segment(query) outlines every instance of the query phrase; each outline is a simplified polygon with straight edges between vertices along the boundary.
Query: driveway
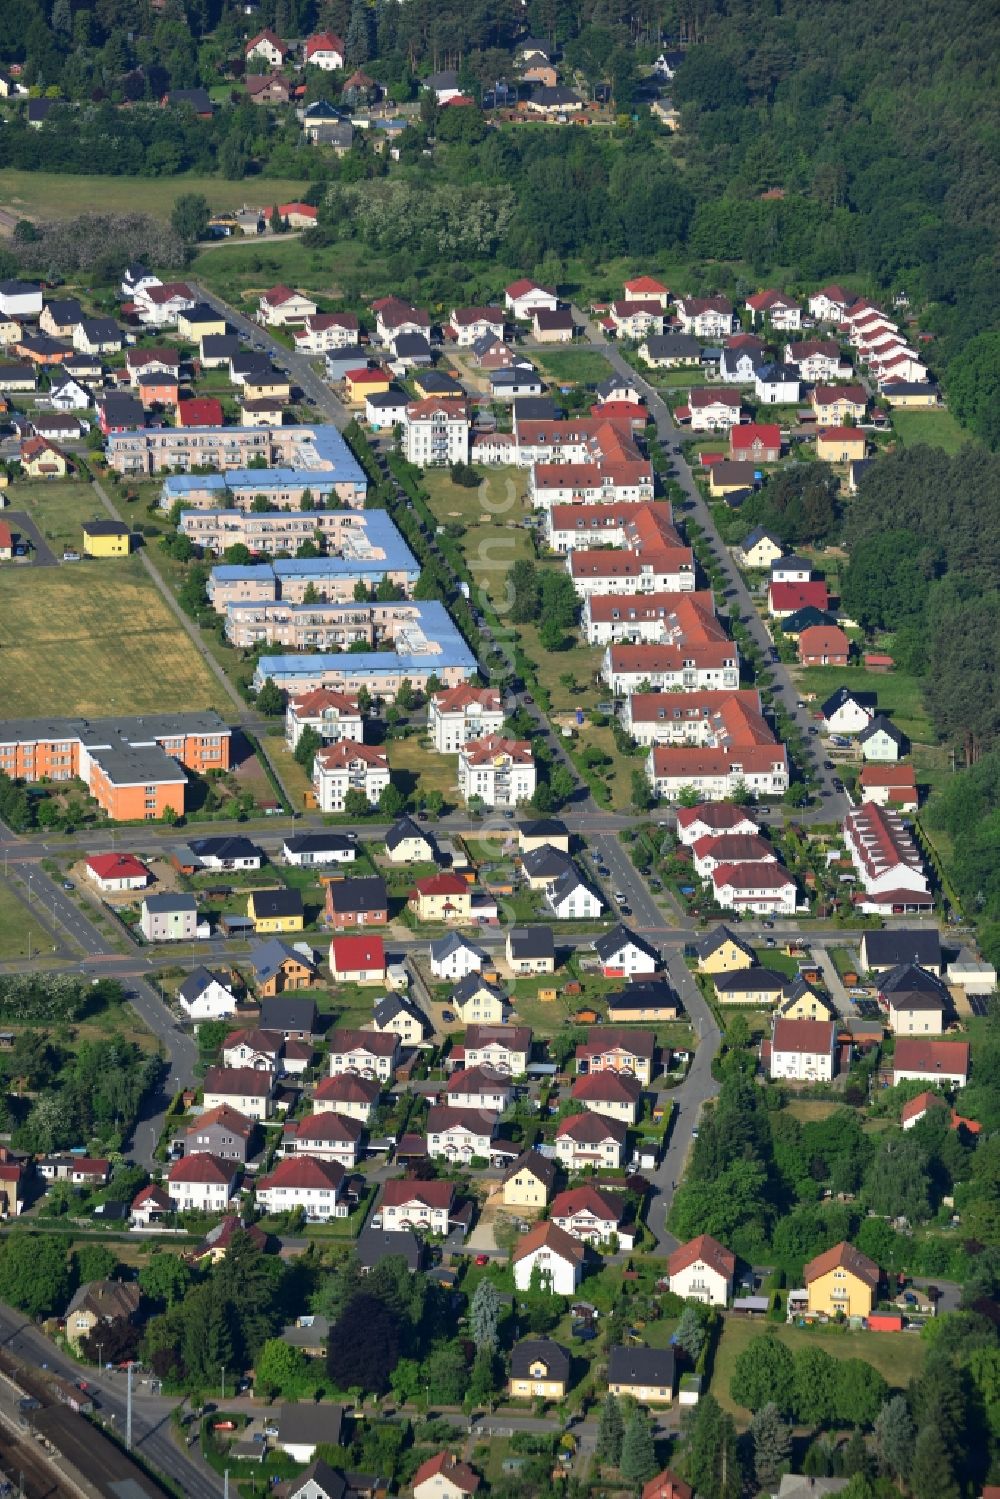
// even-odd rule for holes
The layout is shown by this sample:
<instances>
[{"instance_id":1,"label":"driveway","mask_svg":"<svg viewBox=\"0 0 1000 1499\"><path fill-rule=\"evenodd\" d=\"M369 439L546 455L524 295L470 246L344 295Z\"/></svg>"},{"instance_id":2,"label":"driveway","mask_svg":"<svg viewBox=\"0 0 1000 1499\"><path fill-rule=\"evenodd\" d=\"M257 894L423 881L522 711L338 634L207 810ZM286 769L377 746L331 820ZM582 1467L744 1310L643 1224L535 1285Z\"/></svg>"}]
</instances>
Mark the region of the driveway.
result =
<instances>
[{"instance_id":1,"label":"driveway","mask_svg":"<svg viewBox=\"0 0 1000 1499\"><path fill-rule=\"evenodd\" d=\"M56 566L60 561L42 536L34 520L25 513L16 511L4 511L3 517L13 533L15 545L19 543L30 542L33 549L30 558L31 564L38 567Z\"/></svg>"},{"instance_id":2,"label":"driveway","mask_svg":"<svg viewBox=\"0 0 1000 1499\"><path fill-rule=\"evenodd\" d=\"M859 1013L856 1003L849 995L842 981L827 947L815 946L810 948L811 958L821 970L825 984L840 1015L857 1018Z\"/></svg>"}]
</instances>

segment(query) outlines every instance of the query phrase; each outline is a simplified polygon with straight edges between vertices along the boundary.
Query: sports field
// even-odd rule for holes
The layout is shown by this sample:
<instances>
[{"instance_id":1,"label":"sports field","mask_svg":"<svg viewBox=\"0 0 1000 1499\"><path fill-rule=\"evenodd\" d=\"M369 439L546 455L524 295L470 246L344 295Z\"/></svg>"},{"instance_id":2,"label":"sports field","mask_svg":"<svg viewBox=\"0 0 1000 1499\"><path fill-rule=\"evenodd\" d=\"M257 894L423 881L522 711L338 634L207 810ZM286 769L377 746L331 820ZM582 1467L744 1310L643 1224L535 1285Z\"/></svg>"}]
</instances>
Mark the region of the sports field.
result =
<instances>
[{"instance_id":1,"label":"sports field","mask_svg":"<svg viewBox=\"0 0 1000 1499\"><path fill-rule=\"evenodd\" d=\"M195 710L213 706L225 711L232 705L144 571L138 557L0 571L0 697L5 717L84 713L110 715L150 711Z\"/></svg>"},{"instance_id":2,"label":"sports field","mask_svg":"<svg viewBox=\"0 0 1000 1499\"><path fill-rule=\"evenodd\" d=\"M118 176L89 176L4 169L0 171L0 206L20 211L34 219L48 219L103 212L145 212L168 219L177 196L187 193L203 194L214 212L248 205L254 207L300 199L305 186L301 180L262 177L230 182L220 177L180 176L161 178Z\"/></svg>"}]
</instances>

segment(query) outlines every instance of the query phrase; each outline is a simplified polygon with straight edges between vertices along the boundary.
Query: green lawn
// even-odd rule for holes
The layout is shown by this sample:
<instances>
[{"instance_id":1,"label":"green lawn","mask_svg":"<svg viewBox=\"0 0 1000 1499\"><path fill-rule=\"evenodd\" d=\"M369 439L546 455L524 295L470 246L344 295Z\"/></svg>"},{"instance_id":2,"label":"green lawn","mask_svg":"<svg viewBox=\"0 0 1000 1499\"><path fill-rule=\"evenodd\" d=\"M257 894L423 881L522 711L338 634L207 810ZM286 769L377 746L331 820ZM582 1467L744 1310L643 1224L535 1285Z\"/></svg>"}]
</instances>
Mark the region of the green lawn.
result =
<instances>
[{"instance_id":1,"label":"green lawn","mask_svg":"<svg viewBox=\"0 0 1000 1499\"><path fill-rule=\"evenodd\" d=\"M29 913L28 908L9 885L0 882L0 962L23 958L34 957L50 952L53 946L52 938Z\"/></svg>"},{"instance_id":2,"label":"green lawn","mask_svg":"<svg viewBox=\"0 0 1000 1499\"><path fill-rule=\"evenodd\" d=\"M920 1373L927 1346L915 1335L842 1330L834 1327L799 1328L792 1326L771 1324L767 1329L793 1351L810 1346L819 1348L838 1359L861 1358L880 1371L891 1387L904 1390L911 1379ZM715 1359L710 1390L722 1406L746 1422L750 1414L731 1399L729 1392L730 1383L737 1358L753 1338L765 1335L762 1325L727 1317Z\"/></svg>"},{"instance_id":3,"label":"green lawn","mask_svg":"<svg viewBox=\"0 0 1000 1499\"><path fill-rule=\"evenodd\" d=\"M0 573L0 628L3 711L8 716L45 714L121 714L148 711L192 710L213 707L231 711L231 702L158 592L136 555L127 559L92 559L72 566L22 568Z\"/></svg>"},{"instance_id":4,"label":"green lawn","mask_svg":"<svg viewBox=\"0 0 1000 1499\"><path fill-rule=\"evenodd\" d=\"M570 348L541 352L537 356L537 361L543 373L549 375L555 382L594 384L601 382L614 372L608 362L598 351Z\"/></svg>"},{"instance_id":5,"label":"green lawn","mask_svg":"<svg viewBox=\"0 0 1000 1499\"><path fill-rule=\"evenodd\" d=\"M298 764L284 737L283 727L277 724L261 737L261 746L287 791L295 810L300 811L306 806L305 798L312 788L309 772Z\"/></svg>"},{"instance_id":6,"label":"green lawn","mask_svg":"<svg viewBox=\"0 0 1000 1499\"><path fill-rule=\"evenodd\" d=\"M5 169L0 172L0 205L22 210L33 218L46 219L69 217L89 212L146 212L168 219L176 197L183 193L203 193L214 211L241 207L244 203L268 205L300 198L305 187L301 179L265 178L231 181L219 177L173 176L160 178L117 176L99 177Z\"/></svg>"},{"instance_id":7,"label":"green lawn","mask_svg":"<svg viewBox=\"0 0 1000 1499\"><path fill-rule=\"evenodd\" d=\"M893 411L891 417L893 428L904 447L925 444L942 447L946 452L953 454L971 439L971 434L961 427L954 416L944 407L923 409L898 409Z\"/></svg>"},{"instance_id":8,"label":"green lawn","mask_svg":"<svg viewBox=\"0 0 1000 1499\"><path fill-rule=\"evenodd\" d=\"M452 803L459 802L457 787L457 756L439 754L424 744L420 735L415 733L404 739L393 739L386 744L392 780L406 796L438 790Z\"/></svg>"},{"instance_id":9,"label":"green lawn","mask_svg":"<svg viewBox=\"0 0 1000 1499\"><path fill-rule=\"evenodd\" d=\"M858 666L840 669L818 667L806 668L792 667L792 675L801 694L815 693L817 708L839 685L877 694L878 710L888 716L913 743L933 744L935 737L923 700L920 678L897 669L889 673L877 673Z\"/></svg>"},{"instance_id":10,"label":"green lawn","mask_svg":"<svg viewBox=\"0 0 1000 1499\"><path fill-rule=\"evenodd\" d=\"M95 495L89 484L76 480L61 481L33 481L15 482L6 492L7 504L11 510L24 512L30 517L58 557L64 549L83 550L82 525L102 513Z\"/></svg>"}]
</instances>

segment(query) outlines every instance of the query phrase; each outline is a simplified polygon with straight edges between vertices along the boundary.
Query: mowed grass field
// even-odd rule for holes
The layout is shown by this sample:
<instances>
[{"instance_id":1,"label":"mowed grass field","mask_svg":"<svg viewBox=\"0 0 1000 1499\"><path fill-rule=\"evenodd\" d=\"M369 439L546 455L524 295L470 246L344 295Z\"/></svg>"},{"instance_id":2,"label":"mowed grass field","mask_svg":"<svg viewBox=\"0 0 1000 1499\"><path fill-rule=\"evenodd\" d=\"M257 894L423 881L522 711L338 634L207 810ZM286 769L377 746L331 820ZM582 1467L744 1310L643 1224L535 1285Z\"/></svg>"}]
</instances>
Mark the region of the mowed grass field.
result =
<instances>
[{"instance_id":1,"label":"mowed grass field","mask_svg":"<svg viewBox=\"0 0 1000 1499\"><path fill-rule=\"evenodd\" d=\"M17 482L7 490L8 505L12 510L22 511L32 519L57 556L65 549L82 550L82 524L101 515L99 504L89 483L71 479L64 481L39 481Z\"/></svg>"},{"instance_id":2,"label":"mowed grass field","mask_svg":"<svg viewBox=\"0 0 1000 1499\"><path fill-rule=\"evenodd\" d=\"M892 425L904 448L922 444L937 446L952 454L971 440L971 436L948 410L942 407L938 408L903 410L899 409L892 411Z\"/></svg>"},{"instance_id":3,"label":"mowed grass field","mask_svg":"<svg viewBox=\"0 0 1000 1499\"><path fill-rule=\"evenodd\" d=\"M793 1352L806 1347L818 1348L837 1359L861 1358L877 1369L893 1389L904 1389L912 1378L919 1374L925 1358L926 1346L920 1337L911 1334L853 1331L831 1328L811 1328L769 1324L766 1331L761 1325L729 1317L726 1321L715 1358L711 1381L711 1392L723 1407L745 1423L749 1422L750 1412L730 1399L730 1383L738 1356L754 1338L773 1334Z\"/></svg>"},{"instance_id":4,"label":"mowed grass field","mask_svg":"<svg viewBox=\"0 0 1000 1499\"><path fill-rule=\"evenodd\" d=\"M933 744L935 737L923 700L922 685L917 677L899 670L886 673L871 672L863 667L840 669L819 667L799 668L793 666L790 672L801 693L816 693L816 709L840 686L877 694L878 712L887 715L914 743Z\"/></svg>"},{"instance_id":5,"label":"mowed grass field","mask_svg":"<svg viewBox=\"0 0 1000 1499\"><path fill-rule=\"evenodd\" d=\"M567 348L555 350L544 349L532 354L543 372L556 381L579 383L599 383L613 373L611 366L601 354L593 350Z\"/></svg>"},{"instance_id":6,"label":"mowed grass field","mask_svg":"<svg viewBox=\"0 0 1000 1499\"><path fill-rule=\"evenodd\" d=\"M214 706L225 711L232 705L136 558L87 561L67 566L0 571L0 699L5 717L78 714L111 715L151 711L194 710Z\"/></svg>"},{"instance_id":7,"label":"mowed grass field","mask_svg":"<svg viewBox=\"0 0 1000 1499\"><path fill-rule=\"evenodd\" d=\"M4 169L0 171L0 205L22 211L33 219L67 218L90 212L146 212L168 220L176 198L183 193L203 194L214 211L238 208L246 204L256 207L297 200L306 188L302 180L260 177L231 182L220 177L186 176L159 178L120 176L89 176Z\"/></svg>"},{"instance_id":8,"label":"mowed grass field","mask_svg":"<svg viewBox=\"0 0 1000 1499\"><path fill-rule=\"evenodd\" d=\"M27 907L9 886L0 881L0 963L28 957L30 953L33 958L51 952L53 944L51 937L30 915Z\"/></svg>"}]
</instances>

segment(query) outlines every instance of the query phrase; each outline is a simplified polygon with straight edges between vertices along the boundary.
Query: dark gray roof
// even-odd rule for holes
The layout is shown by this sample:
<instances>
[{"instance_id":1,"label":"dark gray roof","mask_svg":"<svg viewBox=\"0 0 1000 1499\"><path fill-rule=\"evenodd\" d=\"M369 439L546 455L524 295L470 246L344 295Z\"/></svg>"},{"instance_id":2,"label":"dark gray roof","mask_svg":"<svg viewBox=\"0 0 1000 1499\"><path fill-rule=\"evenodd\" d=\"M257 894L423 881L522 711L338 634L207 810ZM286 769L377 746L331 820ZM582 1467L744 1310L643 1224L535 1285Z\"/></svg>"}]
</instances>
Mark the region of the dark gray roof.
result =
<instances>
[{"instance_id":1,"label":"dark gray roof","mask_svg":"<svg viewBox=\"0 0 1000 1499\"><path fill-rule=\"evenodd\" d=\"M84 315L80 302L74 298L54 299L45 304L47 309L56 322L60 325L83 321Z\"/></svg>"},{"instance_id":2,"label":"dark gray roof","mask_svg":"<svg viewBox=\"0 0 1000 1499\"><path fill-rule=\"evenodd\" d=\"M231 368L234 375L250 376L259 375L268 375L273 372L270 358L266 354L251 350L240 350L231 356Z\"/></svg>"},{"instance_id":3,"label":"dark gray roof","mask_svg":"<svg viewBox=\"0 0 1000 1499\"><path fill-rule=\"evenodd\" d=\"M132 427L143 427L145 419L145 413L139 400L133 396L123 393L112 393L98 397L98 403L105 416L105 420L111 425L118 425Z\"/></svg>"},{"instance_id":4,"label":"dark gray roof","mask_svg":"<svg viewBox=\"0 0 1000 1499\"><path fill-rule=\"evenodd\" d=\"M355 1247L359 1263L363 1269L371 1269L385 1259L396 1256L402 1256L412 1272L420 1268L423 1252L422 1242L413 1231L385 1231L368 1226L359 1236Z\"/></svg>"},{"instance_id":5,"label":"dark gray roof","mask_svg":"<svg viewBox=\"0 0 1000 1499\"><path fill-rule=\"evenodd\" d=\"M836 625L836 619L829 613L810 605L796 611L781 622L782 632L787 635L798 634L811 626L820 625Z\"/></svg>"},{"instance_id":6,"label":"dark gray roof","mask_svg":"<svg viewBox=\"0 0 1000 1499\"><path fill-rule=\"evenodd\" d=\"M255 917L259 919L269 919L303 916L303 903L301 893L298 889L281 888L270 890L256 890L252 892Z\"/></svg>"},{"instance_id":7,"label":"dark gray roof","mask_svg":"<svg viewBox=\"0 0 1000 1499\"><path fill-rule=\"evenodd\" d=\"M565 824L561 820L552 818L519 822L517 830L519 834L529 837L568 837L568 830Z\"/></svg>"},{"instance_id":8,"label":"dark gray roof","mask_svg":"<svg viewBox=\"0 0 1000 1499\"><path fill-rule=\"evenodd\" d=\"M555 881L551 889L550 898L554 904L558 904L576 889L579 888L587 890L604 905L603 899L593 887L580 873L574 865L562 873Z\"/></svg>"},{"instance_id":9,"label":"dark gray roof","mask_svg":"<svg viewBox=\"0 0 1000 1499\"><path fill-rule=\"evenodd\" d=\"M486 980L478 973L470 973L458 981L452 990L452 1001L459 1006L478 992L485 990L502 998L506 996L501 987Z\"/></svg>"},{"instance_id":10,"label":"dark gray roof","mask_svg":"<svg viewBox=\"0 0 1000 1499\"><path fill-rule=\"evenodd\" d=\"M186 322L190 324L205 323L218 323L221 314L206 303L199 303L192 308L186 309L183 315Z\"/></svg>"},{"instance_id":11,"label":"dark gray roof","mask_svg":"<svg viewBox=\"0 0 1000 1499\"><path fill-rule=\"evenodd\" d=\"M240 338L235 334L211 334L206 336L201 340L202 358L217 358L228 359L240 351Z\"/></svg>"},{"instance_id":12,"label":"dark gray roof","mask_svg":"<svg viewBox=\"0 0 1000 1499\"><path fill-rule=\"evenodd\" d=\"M700 358L702 350L700 342L695 338L683 333L670 333L650 336L644 341L651 356L655 358Z\"/></svg>"},{"instance_id":13,"label":"dark gray roof","mask_svg":"<svg viewBox=\"0 0 1000 1499\"><path fill-rule=\"evenodd\" d=\"M531 90L530 98L531 102L544 107L566 106L581 103L580 96L569 88L559 85L553 86L539 86Z\"/></svg>"},{"instance_id":14,"label":"dark gray roof","mask_svg":"<svg viewBox=\"0 0 1000 1499\"><path fill-rule=\"evenodd\" d=\"M551 421L557 419L559 413L554 400L549 396L515 398L513 405L513 415L515 423L520 421L537 420Z\"/></svg>"},{"instance_id":15,"label":"dark gray roof","mask_svg":"<svg viewBox=\"0 0 1000 1499\"><path fill-rule=\"evenodd\" d=\"M83 328L89 340L102 342L123 341L124 336L113 318L92 318L83 320Z\"/></svg>"},{"instance_id":16,"label":"dark gray roof","mask_svg":"<svg viewBox=\"0 0 1000 1499\"><path fill-rule=\"evenodd\" d=\"M250 950L249 959L254 972L255 980L259 985L265 983L275 974L286 960L291 959L304 963L311 961L306 955L276 937L255 946Z\"/></svg>"},{"instance_id":17,"label":"dark gray roof","mask_svg":"<svg viewBox=\"0 0 1000 1499\"><path fill-rule=\"evenodd\" d=\"M736 934L723 923L696 939L695 946L698 956L703 959L708 957L727 941L734 943L744 953L755 960L754 950L747 941Z\"/></svg>"},{"instance_id":18,"label":"dark gray roof","mask_svg":"<svg viewBox=\"0 0 1000 1499\"><path fill-rule=\"evenodd\" d=\"M436 961L442 961L454 952L465 949L470 949L484 959L487 957L485 951L462 934L456 931L450 931L440 938L432 940L430 944L430 955Z\"/></svg>"},{"instance_id":19,"label":"dark gray roof","mask_svg":"<svg viewBox=\"0 0 1000 1499\"><path fill-rule=\"evenodd\" d=\"M711 975L717 991L724 993L731 991L737 992L784 993L791 982L787 976L760 966L755 965L749 968L727 973Z\"/></svg>"},{"instance_id":20,"label":"dark gray roof","mask_svg":"<svg viewBox=\"0 0 1000 1499\"><path fill-rule=\"evenodd\" d=\"M609 1019L625 1019L631 1014L661 1007L673 1006L679 1013L682 1007L678 997L667 980L663 978L646 978L633 981L624 989L607 997Z\"/></svg>"},{"instance_id":21,"label":"dark gray roof","mask_svg":"<svg viewBox=\"0 0 1000 1499\"><path fill-rule=\"evenodd\" d=\"M773 362L760 365L756 371L757 377L766 382L799 382L801 378L798 366Z\"/></svg>"},{"instance_id":22,"label":"dark gray roof","mask_svg":"<svg viewBox=\"0 0 1000 1499\"><path fill-rule=\"evenodd\" d=\"M904 962L895 967L880 978L878 984L880 994L894 996L906 995L908 999L923 995L934 1001L933 1007L946 1003L949 997L945 983L915 962Z\"/></svg>"},{"instance_id":23,"label":"dark gray roof","mask_svg":"<svg viewBox=\"0 0 1000 1499\"><path fill-rule=\"evenodd\" d=\"M618 923L613 929L600 935L594 942L595 952L605 961L627 944L632 944L658 962L660 957L656 948L632 931L624 923Z\"/></svg>"},{"instance_id":24,"label":"dark gray roof","mask_svg":"<svg viewBox=\"0 0 1000 1499\"><path fill-rule=\"evenodd\" d=\"M288 836L284 840L283 846L285 851L292 854L309 853L341 853L355 850L355 842L344 834L331 831L322 831Z\"/></svg>"},{"instance_id":25,"label":"dark gray roof","mask_svg":"<svg viewBox=\"0 0 1000 1499\"><path fill-rule=\"evenodd\" d=\"M202 858L211 857L226 859L258 857L263 858L262 852L249 838L235 836L233 837L208 837L189 840L188 846L195 855Z\"/></svg>"},{"instance_id":26,"label":"dark gray roof","mask_svg":"<svg viewBox=\"0 0 1000 1499\"><path fill-rule=\"evenodd\" d=\"M933 928L919 928L895 929L866 932L863 937L866 959L870 965L880 967L911 963L936 967L941 966L941 949L939 932Z\"/></svg>"},{"instance_id":27,"label":"dark gray roof","mask_svg":"<svg viewBox=\"0 0 1000 1499\"><path fill-rule=\"evenodd\" d=\"M440 371L432 370L422 372L418 378L418 383L428 396L435 395L443 395L464 393L464 389L458 380Z\"/></svg>"},{"instance_id":28,"label":"dark gray roof","mask_svg":"<svg viewBox=\"0 0 1000 1499\"><path fill-rule=\"evenodd\" d=\"M538 847L525 851L521 857L522 866L529 877L535 879L556 879L568 870L575 870L575 866L570 855L548 844L544 844Z\"/></svg>"},{"instance_id":29,"label":"dark gray roof","mask_svg":"<svg viewBox=\"0 0 1000 1499\"><path fill-rule=\"evenodd\" d=\"M405 1014L417 1021L422 1027L426 1027L426 1018L417 1006L405 997L397 994L390 994L381 999L374 1007L374 1019L379 1027L383 1028L398 1015Z\"/></svg>"},{"instance_id":30,"label":"dark gray roof","mask_svg":"<svg viewBox=\"0 0 1000 1499\"><path fill-rule=\"evenodd\" d=\"M153 914L163 914L184 911L196 911L197 907L194 895L190 894L165 892L146 896L144 902L146 909Z\"/></svg>"},{"instance_id":31,"label":"dark gray roof","mask_svg":"<svg viewBox=\"0 0 1000 1499\"><path fill-rule=\"evenodd\" d=\"M323 1443L336 1445L340 1443L343 1422L344 1410L342 1406L323 1403L302 1402L281 1406L278 1416L279 1443Z\"/></svg>"},{"instance_id":32,"label":"dark gray roof","mask_svg":"<svg viewBox=\"0 0 1000 1499\"><path fill-rule=\"evenodd\" d=\"M168 105L178 107L188 106L198 114L211 114L213 108L211 98L203 87L192 88L171 90L166 97Z\"/></svg>"},{"instance_id":33,"label":"dark gray roof","mask_svg":"<svg viewBox=\"0 0 1000 1499\"><path fill-rule=\"evenodd\" d=\"M217 982L228 990L230 986L230 981L226 975L212 971L202 966L192 971L185 979L179 987L179 996L189 1002L193 1002L212 982Z\"/></svg>"},{"instance_id":34,"label":"dark gray roof","mask_svg":"<svg viewBox=\"0 0 1000 1499\"><path fill-rule=\"evenodd\" d=\"M846 686L840 686L823 704L821 710L824 718L829 718L846 703L855 702L860 706L874 710L877 704L877 693L858 691Z\"/></svg>"},{"instance_id":35,"label":"dark gray roof","mask_svg":"<svg viewBox=\"0 0 1000 1499\"><path fill-rule=\"evenodd\" d=\"M316 1003L310 996L284 994L264 999L261 1005L258 1027L265 1030L314 1032L316 1027Z\"/></svg>"},{"instance_id":36,"label":"dark gray roof","mask_svg":"<svg viewBox=\"0 0 1000 1499\"><path fill-rule=\"evenodd\" d=\"M331 881L327 886L328 894L333 911L340 914L355 913L387 909L388 900L385 883L380 876L364 876Z\"/></svg>"},{"instance_id":37,"label":"dark gray roof","mask_svg":"<svg viewBox=\"0 0 1000 1499\"><path fill-rule=\"evenodd\" d=\"M429 75L422 81L425 86L436 90L458 88L458 72L454 69L446 69Z\"/></svg>"},{"instance_id":38,"label":"dark gray roof","mask_svg":"<svg viewBox=\"0 0 1000 1499\"><path fill-rule=\"evenodd\" d=\"M889 736L898 747L902 748L906 742L905 736L884 714L877 714L869 723L858 736L861 743L865 743L877 733L882 732Z\"/></svg>"},{"instance_id":39,"label":"dark gray roof","mask_svg":"<svg viewBox=\"0 0 1000 1499\"><path fill-rule=\"evenodd\" d=\"M523 1169L530 1169L533 1174L549 1188L554 1184L558 1173L558 1166L555 1160L541 1155L538 1151L531 1149L521 1154L508 1168L503 1177L505 1182L517 1174Z\"/></svg>"},{"instance_id":40,"label":"dark gray roof","mask_svg":"<svg viewBox=\"0 0 1000 1499\"><path fill-rule=\"evenodd\" d=\"M772 573L793 570L798 571L805 570L811 573L812 565L808 560L797 554L792 553L775 560L771 566Z\"/></svg>"},{"instance_id":41,"label":"dark gray roof","mask_svg":"<svg viewBox=\"0 0 1000 1499\"><path fill-rule=\"evenodd\" d=\"M322 1499L343 1499L347 1489L347 1481L344 1475L321 1459L317 1459L307 1468L288 1483L287 1499L298 1499L302 1495L308 1493L311 1499L316 1499L317 1490Z\"/></svg>"},{"instance_id":42,"label":"dark gray roof","mask_svg":"<svg viewBox=\"0 0 1000 1499\"><path fill-rule=\"evenodd\" d=\"M636 1348L615 1346L609 1351L607 1375L609 1384L656 1386L662 1388L673 1389L675 1363L674 1354L671 1349Z\"/></svg>"},{"instance_id":43,"label":"dark gray roof","mask_svg":"<svg viewBox=\"0 0 1000 1499\"><path fill-rule=\"evenodd\" d=\"M425 335L419 332L403 332L392 340L393 353L398 358L432 359L430 345Z\"/></svg>"},{"instance_id":44,"label":"dark gray roof","mask_svg":"<svg viewBox=\"0 0 1000 1499\"><path fill-rule=\"evenodd\" d=\"M540 1361L545 1365L548 1378L568 1382L571 1360L569 1352L559 1344L549 1339L526 1339L514 1346L511 1352L511 1374L515 1377L526 1377L535 1363Z\"/></svg>"},{"instance_id":45,"label":"dark gray roof","mask_svg":"<svg viewBox=\"0 0 1000 1499\"><path fill-rule=\"evenodd\" d=\"M543 959L554 957L554 940L551 928L546 926L533 926L531 927L515 927L510 930L509 935L511 954L514 959Z\"/></svg>"},{"instance_id":46,"label":"dark gray roof","mask_svg":"<svg viewBox=\"0 0 1000 1499\"><path fill-rule=\"evenodd\" d=\"M498 369L490 373L490 385L498 390L508 386L515 387L522 385L536 386L540 391L543 387L541 378L532 366L525 365L516 365L511 367Z\"/></svg>"}]
</instances>

